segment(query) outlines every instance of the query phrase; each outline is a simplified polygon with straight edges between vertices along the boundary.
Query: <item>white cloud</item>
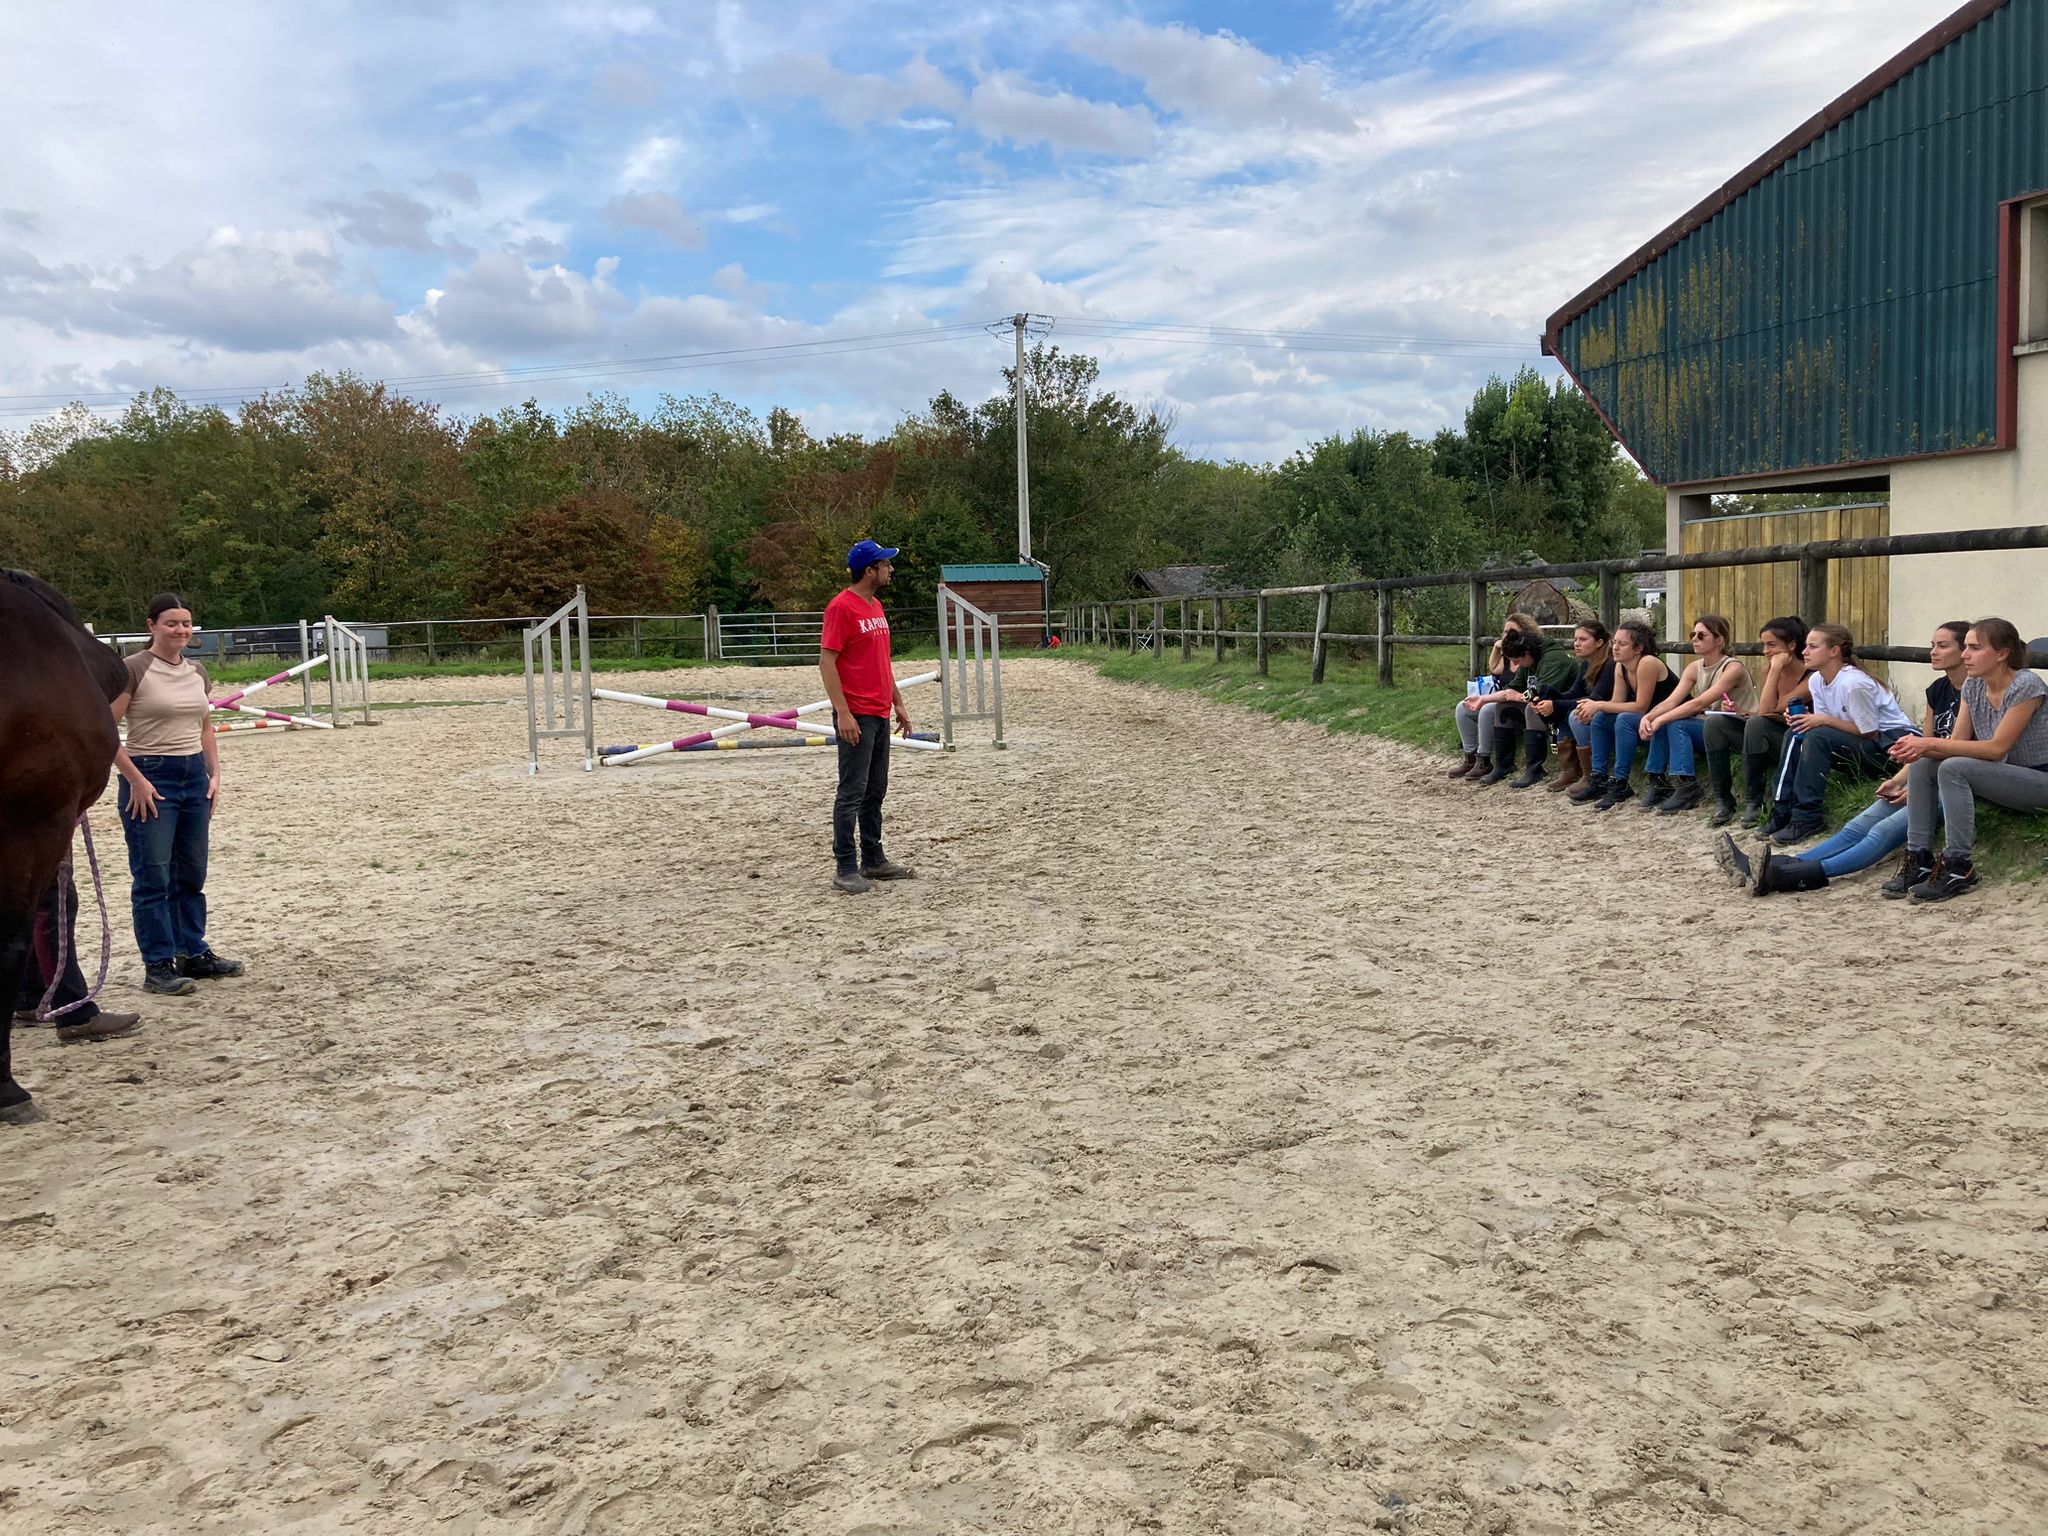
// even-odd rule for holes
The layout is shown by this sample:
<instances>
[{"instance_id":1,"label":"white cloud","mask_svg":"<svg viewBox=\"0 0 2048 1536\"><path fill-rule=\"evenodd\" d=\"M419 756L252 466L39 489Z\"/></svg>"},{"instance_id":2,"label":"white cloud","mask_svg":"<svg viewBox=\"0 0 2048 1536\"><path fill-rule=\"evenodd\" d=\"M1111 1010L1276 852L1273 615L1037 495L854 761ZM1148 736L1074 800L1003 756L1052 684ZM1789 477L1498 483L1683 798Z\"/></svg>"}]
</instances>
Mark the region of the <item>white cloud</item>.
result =
<instances>
[{"instance_id":1,"label":"white cloud","mask_svg":"<svg viewBox=\"0 0 2048 1536\"><path fill-rule=\"evenodd\" d=\"M1049 93L1036 91L1020 78L1006 71L985 77L972 92L966 111L967 120L984 138L1022 145L1046 144L1056 148L1131 158L1146 155L1156 143L1156 123L1144 109L1088 100L1063 91Z\"/></svg>"},{"instance_id":2,"label":"white cloud","mask_svg":"<svg viewBox=\"0 0 2048 1536\"><path fill-rule=\"evenodd\" d=\"M620 185L629 188L663 184L670 179L683 150L681 139L665 134L650 134L638 142L623 162L620 173Z\"/></svg>"},{"instance_id":3,"label":"white cloud","mask_svg":"<svg viewBox=\"0 0 2048 1536\"><path fill-rule=\"evenodd\" d=\"M675 198L661 193L632 193L614 197L600 211L609 228L636 228L663 235L677 245L689 249L701 249L705 244L704 231Z\"/></svg>"},{"instance_id":4,"label":"white cloud","mask_svg":"<svg viewBox=\"0 0 2048 1536\"><path fill-rule=\"evenodd\" d=\"M1143 82L1149 98L1167 111L1241 127L1262 123L1347 134L1357 131L1355 116L1332 97L1331 83L1322 68L1311 63L1292 68L1229 33L1204 34L1184 26L1147 26L1132 20L1112 32L1081 36L1072 43L1073 50Z\"/></svg>"},{"instance_id":5,"label":"white cloud","mask_svg":"<svg viewBox=\"0 0 2048 1536\"><path fill-rule=\"evenodd\" d=\"M741 86L757 99L812 98L836 121L851 128L892 120L913 107L957 112L963 101L961 90L920 56L893 74L850 72L837 68L823 53L784 52L764 60L741 76Z\"/></svg>"},{"instance_id":6,"label":"white cloud","mask_svg":"<svg viewBox=\"0 0 2048 1536\"><path fill-rule=\"evenodd\" d=\"M610 282L618 266L616 257L601 258L587 277L557 264L535 268L506 253L486 253L428 296L423 316L442 341L502 355L530 351L554 352L566 347L587 346L605 335L612 320L632 307Z\"/></svg>"}]
</instances>

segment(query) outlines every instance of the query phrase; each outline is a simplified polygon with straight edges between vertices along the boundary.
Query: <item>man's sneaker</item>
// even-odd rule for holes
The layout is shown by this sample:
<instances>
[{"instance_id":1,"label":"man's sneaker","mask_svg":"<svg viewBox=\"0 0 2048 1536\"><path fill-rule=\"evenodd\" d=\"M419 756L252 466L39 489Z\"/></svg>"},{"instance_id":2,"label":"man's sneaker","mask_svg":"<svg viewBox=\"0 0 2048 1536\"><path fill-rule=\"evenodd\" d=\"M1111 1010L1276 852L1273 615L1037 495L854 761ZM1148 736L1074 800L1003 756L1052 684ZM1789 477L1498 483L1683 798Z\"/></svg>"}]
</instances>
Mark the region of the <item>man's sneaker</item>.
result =
<instances>
[{"instance_id":1,"label":"man's sneaker","mask_svg":"<svg viewBox=\"0 0 2048 1536\"><path fill-rule=\"evenodd\" d=\"M199 980L203 980L240 976L245 968L241 962L220 957L209 949L194 956L179 956L174 962L174 967L179 975Z\"/></svg>"},{"instance_id":2,"label":"man's sneaker","mask_svg":"<svg viewBox=\"0 0 2048 1536\"><path fill-rule=\"evenodd\" d=\"M848 894L863 894L872 890L872 883L857 871L836 871L832 879L832 885L838 890Z\"/></svg>"},{"instance_id":3,"label":"man's sneaker","mask_svg":"<svg viewBox=\"0 0 2048 1536\"><path fill-rule=\"evenodd\" d=\"M915 870L884 856L879 862L862 864L860 874L869 880L893 880L915 878Z\"/></svg>"},{"instance_id":4,"label":"man's sneaker","mask_svg":"<svg viewBox=\"0 0 2048 1536\"><path fill-rule=\"evenodd\" d=\"M1777 846L1790 846L1819 835L1825 829L1825 824L1819 820L1793 819L1770 837L1770 841Z\"/></svg>"},{"instance_id":5,"label":"man's sneaker","mask_svg":"<svg viewBox=\"0 0 2048 1536\"><path fill-rule=\"evenodd\" d=\"M174 963L146 965L144 991L169 996L180 996L189 995L197 991L197 983L188 976L181 974Z\"/></svg>"},{"instance_id":6,"label":"man's sneaker","mask_svg":"<svg viewBox=\"0 0 2048 1536\"><path fill-rule=\"evenodd\" d=\"M1944 855L1937 859L1932 870L1924 880L1911 888L1910 897L1917 902L1944 901L1965 893L1977 887L1980 880L1969 859L1957 860Z\"/></svg>"},{"instance_id":7,"label":"man's sneaker","mask_svg":"<svg viewBox=\"0 0 2048 1536\"><path fill-rule=\"evenodd\" d=\"M99 1012L89 1019L76 1023L60 1019L57 1024L57 1038L62 1044L88 1043L125 1036L138 1030L142 1021L139 1014Z\"/></svg>"}]
</instances>

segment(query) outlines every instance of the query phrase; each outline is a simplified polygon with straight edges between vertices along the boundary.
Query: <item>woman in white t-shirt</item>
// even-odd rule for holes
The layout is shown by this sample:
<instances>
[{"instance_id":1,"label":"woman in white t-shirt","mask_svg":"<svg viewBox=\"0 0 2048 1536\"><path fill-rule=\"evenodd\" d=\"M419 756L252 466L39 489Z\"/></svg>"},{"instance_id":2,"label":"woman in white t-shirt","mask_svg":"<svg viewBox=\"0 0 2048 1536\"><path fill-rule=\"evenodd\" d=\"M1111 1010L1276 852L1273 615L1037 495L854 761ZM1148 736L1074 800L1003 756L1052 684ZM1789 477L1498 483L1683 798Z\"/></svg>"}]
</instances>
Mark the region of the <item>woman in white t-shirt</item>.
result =
<instances>
[{"instance_id":1,"label":"woman in white t-shirt","mask_svg":"<svg viewBox=\"0 0 2048 1536\"><path fill-rule=\"evenodd\" d=\"M1765 828L1765 837L1782 846L1804 841L1824 830L1824 796L1829 776L1840 767L1880 781L1894 769L1887 752L1898 739L1918 731L1889 689L1855 663L1853 635L1845 626L1825 622L1809 629L1805 648L1811 708L1791 718L1772 822Z\"/></svg>"},{"instance_id":2,"label":"woman in white t-shirt","mask_svg":"<svg viewBox=\"0 0 2048 1536\"><path fill-rule=\"evenodd\" d=\"M1972 860L1977 800L2016 809L2048 809L2048 711L2042 708L2048 685L2027 667L2028 649L2015 626L2003 618L1988 618L1971 625L1964 643L1962 700L1952 735L1945 741L1913 737L1893 744L1891 757L1908 766L1907 803L1909 824L1906 852L1899 874L1882 889L1887 896L1909 894L1917 901L1944 901L1979 884ZM1932 851L1937 812L1944 829L1945 849L1938 859Z\"/></svg>"},{"instance_id":3,"label":"woman in white t-shirt","mask_svg":"<svg viewBox=\"0 0 2048 1536\"><path fill-rule=\"evenodd\" d=\"M217 739L210 720L209 682L203 666L183 656L195 632L191 611L175 593L155 597L148 608L149 647L125 660L131 685L111 706L115 721L126 721L127 737L114 762L120 775L119 802L131 870L131 902L135 933L145 964L145 990L167 996L193 993L196 980L239 975L242 965L214 954L207 943L205 886L211 817L220 791Z\"/></svg>"}]
</instances>

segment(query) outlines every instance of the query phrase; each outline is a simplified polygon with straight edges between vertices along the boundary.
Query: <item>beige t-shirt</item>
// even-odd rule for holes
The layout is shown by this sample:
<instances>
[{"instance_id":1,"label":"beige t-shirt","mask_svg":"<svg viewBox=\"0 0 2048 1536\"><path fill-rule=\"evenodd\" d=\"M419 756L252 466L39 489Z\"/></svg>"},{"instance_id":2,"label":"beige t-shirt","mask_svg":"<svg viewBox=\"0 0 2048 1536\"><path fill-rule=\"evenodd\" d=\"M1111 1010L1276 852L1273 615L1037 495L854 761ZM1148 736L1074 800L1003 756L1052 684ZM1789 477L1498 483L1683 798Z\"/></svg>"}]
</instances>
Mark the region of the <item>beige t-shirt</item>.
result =
<instances>
[{"instance_id":1,"label":"beige t-shirt","mask_svg":"<svg viewBox=\"0 0 2048 1536\"><path fill-rule=\"evenodd\" d=\"M1727 700L1715 702L1711 709L1746 715L1754 710L1756 702L1755 692L1745 667L1745 675L1740 687L1730 690L1731 696ZM1734 658L1724 657L1710 667L1703 665L1696 676L1693 696L1711 695L1720 690L1722 674Z\"/></svg>"},{"instance_id":2,"label":"beige t-shirt","mask_svg":"<svg viewBox=\"0 0 2048 1536\"><path fill-rule=\"evenodd\" d=\"M202 665L186 659L173 667L146 649L123 659L129 675L126 748L130 756L190 756L201 752L210 714L209 681Z\"/></svg>"}]
</instances>

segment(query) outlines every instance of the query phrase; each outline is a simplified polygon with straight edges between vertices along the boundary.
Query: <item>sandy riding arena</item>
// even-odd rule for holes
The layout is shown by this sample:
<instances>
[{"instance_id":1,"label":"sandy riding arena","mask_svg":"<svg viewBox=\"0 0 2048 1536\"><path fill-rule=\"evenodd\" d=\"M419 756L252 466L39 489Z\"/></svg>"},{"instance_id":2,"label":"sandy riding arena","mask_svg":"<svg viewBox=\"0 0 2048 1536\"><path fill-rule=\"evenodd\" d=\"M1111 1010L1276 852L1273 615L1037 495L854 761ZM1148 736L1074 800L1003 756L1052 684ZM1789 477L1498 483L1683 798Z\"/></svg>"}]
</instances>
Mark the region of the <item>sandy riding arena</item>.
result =
<instances>
[{"instance_id":1,"label":"sandy riding arena","mask_svg":"<svg viewBox=\"0 0 2048 1536\"><path fill-rule=\"evenodd\" d=\"M829 752L734 752L585 775L565 742L527 779L518 678L380 685L380 702L431 701L337 735L231 738L211 883L217 945L251 970L192 999L151 999L139 1041L72 1048L22 1029L16 1064L47 1118L0 1134L0 1530L40 1533L1098 1533L2034 1533L2048 1527L2048 1120L2042 1006L2048 899L2006 886L1932 911L1879 901L1872 878L1766 903L1730 896L1699 827L1449 784L1410 752L1099 680L1078 663L1026 658L1005 668L1011 748L896 760L889 849L923 878L852 899L828 891ZM812 674L737 670L606 678L610 686L788 705L817 692ZM141 1005L118 872L115 1007ZM659 735L655 714L600 705L600 740Z\"/></svg>"}]
</instances>

